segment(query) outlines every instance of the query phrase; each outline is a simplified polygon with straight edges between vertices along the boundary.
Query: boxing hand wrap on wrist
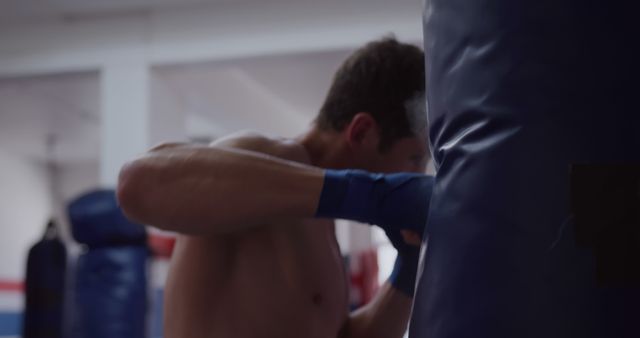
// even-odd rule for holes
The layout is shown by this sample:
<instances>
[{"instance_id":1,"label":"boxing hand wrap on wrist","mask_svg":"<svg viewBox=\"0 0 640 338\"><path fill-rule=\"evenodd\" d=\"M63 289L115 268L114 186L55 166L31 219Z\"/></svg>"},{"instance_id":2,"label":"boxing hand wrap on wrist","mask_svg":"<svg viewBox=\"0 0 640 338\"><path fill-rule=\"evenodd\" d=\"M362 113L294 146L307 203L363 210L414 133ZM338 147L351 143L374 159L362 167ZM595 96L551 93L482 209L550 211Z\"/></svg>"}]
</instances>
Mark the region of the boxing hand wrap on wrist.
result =
<instances>
[{"instance_id":1,"label":"boxing hand wrap on wrist","mask_svg":"<svg viewBox=\"0 0 640 338\"><path fill-rule=\"evenodd\" d=\"M392 286L409 297L413 299L415 288L419 256L419 247L411 248L412 252L406 252L401 253L399 249L398 254L391 274L388 281Z\"/></svg>"},{"instance_id":2,"label":"boxing hand wrap on wrist","mask_svg":"<svg viewBox=\"0 0 640 338\"><path fill-rule=\"evenodd\" d=\"M401 230L412 230L422 238L426 225L430 200L434 182L434 177L415 173L375 174L359 170L327 170L317 210L316 217L348 219L380 226L398 252L393 271L389 278L390 285L408 296L413 297L419 257L419 246L410 245L405 242Z\"/></svg>"},{"instance_id":3,"label":"boxing hand wrap on wrist","mask_svg":"<svg viewBox=\"0 0 640 338\"><path fill-rule=\"evenodd\" d=\"M315 216L322 218L343 218L371 224L375 224L389 231L388 227L407 229L422 233L427 220L429 202L433 185L433 177L415 173L375 174L359 170L326 170L323 187Z\"/></svg>"},{"instance_id":4,"label":"boxing hand wrap on wrist","mask_svg":"<svg viewBox=\"0 0 640 338\"><path fill-rule=\"evenodd\" d=\"M326 170L325 174L323 187L315 217L324 218L337 218L348 219L366 223L370 223L371 216L370 195L373 190L376 179L380 179L383 175L369 173L358 170Z\"/></svg>"}]
</instances>

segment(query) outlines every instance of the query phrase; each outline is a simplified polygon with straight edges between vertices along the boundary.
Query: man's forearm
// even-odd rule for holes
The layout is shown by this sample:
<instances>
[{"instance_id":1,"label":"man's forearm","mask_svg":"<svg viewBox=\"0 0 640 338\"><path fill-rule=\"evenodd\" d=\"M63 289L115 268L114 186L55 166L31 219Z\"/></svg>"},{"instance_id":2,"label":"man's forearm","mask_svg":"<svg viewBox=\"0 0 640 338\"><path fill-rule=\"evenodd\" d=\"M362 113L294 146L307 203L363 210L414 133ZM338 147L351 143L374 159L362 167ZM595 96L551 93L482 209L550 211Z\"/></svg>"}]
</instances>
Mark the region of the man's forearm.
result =
<instances>
[{"instance_id":1,"label":"man's forearm","mask_svg":"<svg viewBox=\"0 0 640 338\"><path fill-rule=\"evenodd\" d=\"M118 197L122 208L129 218L143 224L153 225L160 228L190 234L205 234L227 233L241 231L257 225L266 220L312 217L315 213L323 181L323 169L299 164L256 153L229 148L182 145L177 147L161 147L126 165L121 172L118 185Z\"/></svg>"},{"instance_id":2,"label":"man's forearm","mask_svg":"<svg viewBox=\"0 0 640 338\"><path fill-rule=\"evenodd\" d=\"M118 199L126 215L134 221L168 230L195 235L219 234L243 231L262 224L285 220L315 217L351 219L378 225L387 230L399 231L397 224L408 230L423 230L433 183L433 177L422 175L402 173L386 175L373 174L360 171L332 171L285 160L256 152L221 146L199 146L183 144L173 144L158 147L122 168L118 184Z\"/></svg>"},{"instance_id":3,"label":"man's forearm","mask_svg":"<svg viewBox=\"0 0 640 338\"><path fill-rule=\"evenodd\" d=\"M410 316L412 300L403 293L397 290L387 283L385 283L371 302L363 307L355 311L351 314L345 330L345 334L342 338L402 338L406 330Z\"/></svg>"}]
</instances>

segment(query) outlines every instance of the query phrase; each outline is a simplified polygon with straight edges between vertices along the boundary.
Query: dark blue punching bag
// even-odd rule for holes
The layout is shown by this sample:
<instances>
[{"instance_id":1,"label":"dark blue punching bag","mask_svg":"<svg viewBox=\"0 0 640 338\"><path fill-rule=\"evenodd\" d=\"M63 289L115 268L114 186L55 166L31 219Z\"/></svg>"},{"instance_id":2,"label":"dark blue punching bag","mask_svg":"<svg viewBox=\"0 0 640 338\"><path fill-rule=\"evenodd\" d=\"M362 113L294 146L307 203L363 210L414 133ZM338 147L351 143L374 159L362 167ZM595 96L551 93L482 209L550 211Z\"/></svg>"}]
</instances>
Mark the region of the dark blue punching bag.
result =
<instances>
[{"instance_id":1,"label":"dark blue punching bag","mask_svg":"<svg viewBox=\"0 0 640 338\"><path fill-rule=\"evenodd\" d=\"M426 243L410 327L410 338L600 338L640 337L640 311L638 243L640 132L636 55L632 51L638 31L632 8L625 8L625 2L600 2L572 0L427 0L424 16L428 114L433 155L438 169L427 229Z\"/></svg>"},{"instance_id":2,"label":"dark blue punching bag","mask_svg":"<svg viewBox=\"0 0 640 338\"><path fill-rule=\"evenodd\" d=\"M63 331L66 276L67 270L67 253L66 248L59 236L56 224L51 220L47 225L43 238L30 249L27 262L25 300L25 305L22 338L60 338L64 337Z\"/></svg>"},{"instance_id":3,"label":"dark blue punching bag","mask_svg":"<svg viewBox=\"0 0 640 338\"><path fill-rule=\"evenodd\" d=\"M125 218L117 203L114 190L98 190L84 195L71 202L68 208L69 217L72 224L73 236L77 241L86 245L87 250L77 258L74 285L73 331L75 338L144 338L146 334L147 288L147 259L149 254L146 244L146 232L143 226L132 223Z\"/></svg>"}]
</instances>

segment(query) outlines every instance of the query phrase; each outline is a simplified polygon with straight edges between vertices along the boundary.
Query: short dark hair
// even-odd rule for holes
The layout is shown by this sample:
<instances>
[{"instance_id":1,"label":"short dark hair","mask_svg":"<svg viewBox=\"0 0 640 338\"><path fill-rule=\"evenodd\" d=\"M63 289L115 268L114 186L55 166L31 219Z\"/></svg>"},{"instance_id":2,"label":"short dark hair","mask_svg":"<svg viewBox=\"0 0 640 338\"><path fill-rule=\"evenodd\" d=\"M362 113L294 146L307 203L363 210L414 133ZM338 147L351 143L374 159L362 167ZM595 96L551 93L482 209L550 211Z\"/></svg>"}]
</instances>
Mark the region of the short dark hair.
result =
<instances>
[{"instance_id":1,"label":"short dark hair","mask_svg":"<svg viewBox=\"0 0 640 338\"><path fill-rule=\"evenodd\" d=\"M372 115L380 127L381 138L380 145L381 150L387 149L400 138L416 135L414 122L407 104L413 98L423 98L425 87L425 73L424 52L417 46L398 42L394 37L387 37L369 43L357 50L347 58L335 73L331 87L316 119L318 127L325 130L332 129L340 132L358 112L366 112ZM422 121L426 124L426 116Z\"/></svg>"}]
</instances>

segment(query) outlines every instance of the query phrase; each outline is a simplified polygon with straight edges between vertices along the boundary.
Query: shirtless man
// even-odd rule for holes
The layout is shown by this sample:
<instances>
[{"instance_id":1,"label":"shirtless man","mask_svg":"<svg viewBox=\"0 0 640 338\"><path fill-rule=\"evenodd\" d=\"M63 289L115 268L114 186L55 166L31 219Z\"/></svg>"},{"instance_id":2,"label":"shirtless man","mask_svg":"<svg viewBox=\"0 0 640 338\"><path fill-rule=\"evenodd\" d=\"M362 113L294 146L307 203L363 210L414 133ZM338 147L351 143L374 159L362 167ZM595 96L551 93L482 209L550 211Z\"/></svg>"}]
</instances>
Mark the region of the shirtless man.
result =
<instances>
[{"instance_id":1,"label":"shirtless man","mask_svg":"<svg viewBox=\"0 0 640 338\"><path fill-rule=\"evenodd\" d=\"M296 139L280 139L245 133L224 138L208 147L184 144L163 144L122 168L117 195L125 214L138 222L181 233L177 242L166 287L165 320L165 338L216 337L332 338L337 337L402 337L409 319L417 261L419 237L392 225L395 214L424 225L426 214L412 215L419 209L427 209L429 191L423 187L422 195L404 191L406 176L384 178L363 173L337 170L351 168L383 173L402 172L423 173L429 156L426 135L426 113L424 109L424 61L421 49L388 38L367 44L348 58L338 70L325 101L311 129ZM384 229L399 252L394 272L370 304L352 313L348 312L348 284L332 221L328 218L348 218L370 223L391 225ZM418 195L417 208L405 197L386 198L387 193ZM432 187L423 175L412 175L408 180L416 179ZM369 195L379 199L366 205Z\"/></svg>"}]
</instances>

